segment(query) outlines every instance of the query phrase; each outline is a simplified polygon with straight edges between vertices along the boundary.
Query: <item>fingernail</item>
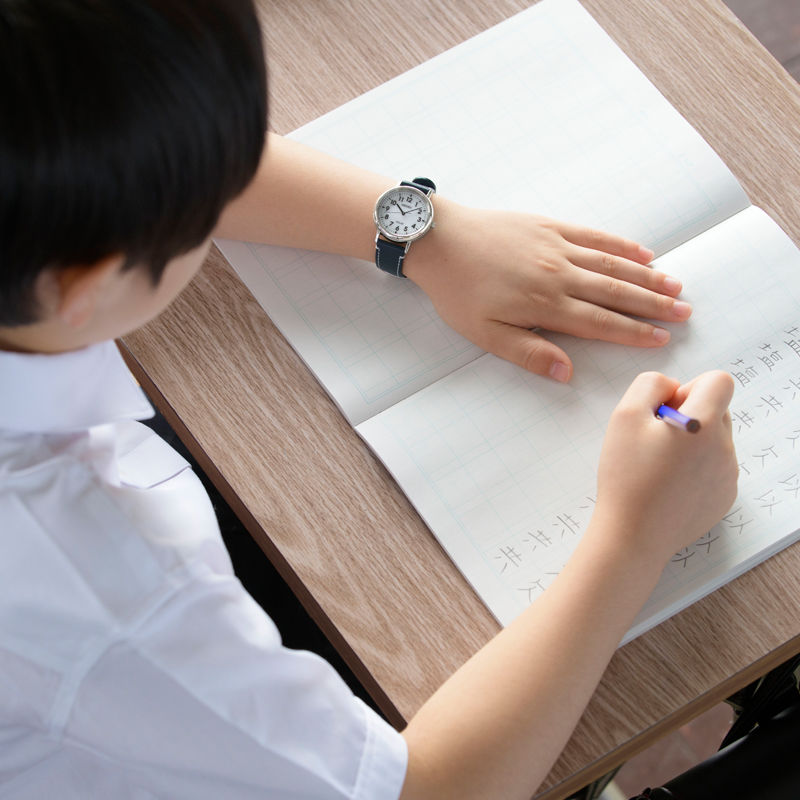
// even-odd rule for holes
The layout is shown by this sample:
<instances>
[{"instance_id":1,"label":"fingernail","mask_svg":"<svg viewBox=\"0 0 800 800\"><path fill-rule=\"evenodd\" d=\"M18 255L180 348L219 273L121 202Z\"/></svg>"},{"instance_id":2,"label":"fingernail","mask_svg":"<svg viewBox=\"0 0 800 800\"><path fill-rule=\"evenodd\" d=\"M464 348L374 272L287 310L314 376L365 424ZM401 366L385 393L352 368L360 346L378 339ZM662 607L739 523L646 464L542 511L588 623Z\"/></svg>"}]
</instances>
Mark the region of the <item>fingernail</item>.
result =
<instances>
[{"instance_id":1,"label":"fingernail","mask_svg":"<svg viewBox=\"0 0 800 800\"><path fill-rule=\"evenodd\" d=\"M654 252L640 245L639 252L640 259L648 263L653 260L654 256Z\"/></svg>"},{"instance_id":2,"label":"fingernail","mask_svg":"<svg viewBox=\"0 0 800 800\"><path fill-rule=\"evenodd\" d=\"M568 381L570 374L569 366L559 361L554 361L551 366L549 373L550 377L560 382L565 383Z\"/></svg>"},{"instance_id":3,"label":"fingernail","mask_svg":"<svg viewBox=\"0 0 800 800\"><path fill-rule=\"evenodd\" d=\"M682 285L680 281L676 279L671 277L667 277L664 281L664 287L668 292L672 293L676 293L680 291Z\"/></svg>"},{"instance_id":4,"label":"fingernail","mask_svg":"<svg viewBox=\"0 0 800 800\"><path fill-rule=\"evenodd\" d=\"M657 342L662 344L668 341L670 337L670 333L666 330L661 328L655 328L653 332L653 337Z\"/></svg>"},{"instance_id":5,"label":"fingernail","mask_svg":"<svg viewBox=\"0 0 800 800\"><path fill-rule=\"evenodd\" d=\"M677 317L682 318L686 318L691 314L692 308L690 304L682 301L678 301L674 303L673 312Z\"/></svg>"}]
</instances>

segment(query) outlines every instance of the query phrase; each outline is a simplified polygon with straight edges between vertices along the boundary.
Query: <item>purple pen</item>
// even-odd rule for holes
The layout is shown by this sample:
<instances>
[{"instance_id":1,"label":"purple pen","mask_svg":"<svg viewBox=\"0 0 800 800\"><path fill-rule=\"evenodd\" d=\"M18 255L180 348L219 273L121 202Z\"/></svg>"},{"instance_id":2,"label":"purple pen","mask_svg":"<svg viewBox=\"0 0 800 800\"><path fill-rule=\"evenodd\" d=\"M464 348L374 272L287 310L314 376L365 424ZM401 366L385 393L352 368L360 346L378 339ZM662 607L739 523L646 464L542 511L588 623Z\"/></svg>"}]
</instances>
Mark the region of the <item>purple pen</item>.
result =
<instances>
[{"instance_id":1,"label":"purple pen","mask_svg":"<svg viewBox=\"0 0 800 800\"><path fill-rule=\"evenodd\" d=\"M700 421L687 416L666 405L661 405L656 412L656 416L672 426L680 428L692 433L697 432L700 428Z\"/></svg>"}]
</instances>

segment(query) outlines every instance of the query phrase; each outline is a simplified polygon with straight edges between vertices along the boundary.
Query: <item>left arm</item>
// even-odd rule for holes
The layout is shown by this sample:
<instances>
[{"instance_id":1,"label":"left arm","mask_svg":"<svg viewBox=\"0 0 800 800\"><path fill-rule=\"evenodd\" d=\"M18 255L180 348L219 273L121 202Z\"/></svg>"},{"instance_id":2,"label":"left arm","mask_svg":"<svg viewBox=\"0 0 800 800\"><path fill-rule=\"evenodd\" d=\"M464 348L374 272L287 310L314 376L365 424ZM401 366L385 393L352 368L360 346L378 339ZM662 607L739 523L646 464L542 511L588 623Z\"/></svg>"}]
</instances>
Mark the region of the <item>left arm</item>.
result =
<instances>
[{"instance_id":1,"label":"left arm","mask_svg":"<svg viewBox=\"0 0 800 800\"><path fill-rule=\"evenodd\" d=\"M403 268L406 275L428 294L442 319L472 342L535 373L566 381L572 376L572 362L561 349L529 330L535 327L630 345L657 347L669 341L669 332L655 325L633 319L629 315L670 322L688 319L692 307L675 299L681 289L680 282L646 266L653 254L638 244L615 235L530 214L466 208L437 194L433 199L437 229L411 246ZM337 253L373 261L375 233L372 212L376 198L397 182L270 133L261 166L249 188L226 208L215 231L216 236Z\"/></svg>"}]
</instances>

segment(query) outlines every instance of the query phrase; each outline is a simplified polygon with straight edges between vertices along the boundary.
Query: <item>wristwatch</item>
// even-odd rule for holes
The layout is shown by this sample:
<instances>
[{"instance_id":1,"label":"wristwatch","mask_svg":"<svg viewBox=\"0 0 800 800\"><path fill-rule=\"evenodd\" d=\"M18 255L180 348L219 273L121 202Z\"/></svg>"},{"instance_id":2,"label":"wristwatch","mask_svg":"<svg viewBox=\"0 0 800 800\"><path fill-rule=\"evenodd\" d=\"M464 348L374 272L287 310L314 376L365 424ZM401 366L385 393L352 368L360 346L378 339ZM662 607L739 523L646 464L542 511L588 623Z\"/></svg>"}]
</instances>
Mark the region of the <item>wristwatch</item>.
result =
<instances>
[{"instance_id":1,"label":"wristwatch","mask_svg":"<svg viewBox=\"0 0 800 800\"><path fill-rule=\"evenodd\" d=\"M411 243L419 239L435 227L433 206L429 196L436 192L436 185L430 179L417 177L412 181L403 181L380 196L375 204L373 216L377 230L376 239L376 265L382 270L397 277L405 277L402 270L403 261Z\"/></svg>"}]
</instances>

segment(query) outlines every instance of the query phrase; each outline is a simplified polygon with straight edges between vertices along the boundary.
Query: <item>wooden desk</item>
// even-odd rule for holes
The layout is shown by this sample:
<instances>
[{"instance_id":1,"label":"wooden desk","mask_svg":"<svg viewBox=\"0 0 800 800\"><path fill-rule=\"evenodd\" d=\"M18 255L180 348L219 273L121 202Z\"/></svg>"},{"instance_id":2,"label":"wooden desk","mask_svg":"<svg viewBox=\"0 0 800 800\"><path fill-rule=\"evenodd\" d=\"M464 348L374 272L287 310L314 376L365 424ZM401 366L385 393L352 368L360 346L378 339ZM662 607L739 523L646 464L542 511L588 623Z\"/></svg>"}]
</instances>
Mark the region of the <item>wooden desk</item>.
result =
<instances>
[{"instance_id":1,"label":"wooden desk","mask_svg":"<svg viewBox=\"0 0 800 800\"><path fill-rule=\"evenodd\" d=\"M126 338L138 377L229 499L250 530L395 725L401 727L438 685L497 631L496 623L460 576L387 473L365 447L218 252L212 253L201 274L168 312L145 329ZM543 786L541 797L561 799L800 650L800 545L796 545L619 651L567 748ZM729 164L756 204L767 209L800 244L800 147L800 89L719 1L705 0L583 0L600 23ZM530 5L523 0L489 3L452 0L404 0L403 12L411 22L401 30L390 28L380 0L296 2L292 0L261 0L269 50L272 130L285 133Z\"/></svg>"}]
</instances>

